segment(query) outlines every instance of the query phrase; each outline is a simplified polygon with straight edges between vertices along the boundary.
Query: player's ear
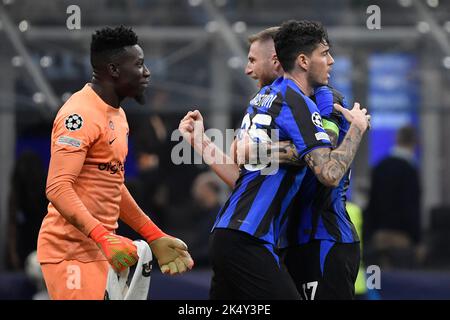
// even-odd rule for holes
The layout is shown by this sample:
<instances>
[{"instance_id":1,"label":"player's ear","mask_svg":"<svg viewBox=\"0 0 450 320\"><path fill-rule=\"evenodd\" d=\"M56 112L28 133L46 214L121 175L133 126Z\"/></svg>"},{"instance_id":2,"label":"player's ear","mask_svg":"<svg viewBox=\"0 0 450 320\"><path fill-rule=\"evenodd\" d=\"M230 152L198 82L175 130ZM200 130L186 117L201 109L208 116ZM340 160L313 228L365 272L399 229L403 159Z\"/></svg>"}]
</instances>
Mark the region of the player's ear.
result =
<instances>
[{"instance_id":1,"label":"player's ear","mask_svg":"<svg viewBox=\"0 0 450 320\"><path fill-rule=\"evenodd\" d=\"M274 65L279 64L279 60L278 59L276 53L273 53L271 57L271 60Z\"/></svg>"},{"instance_id":2,"label":"player's ear","mask_svg":"<svg viewBox=\"0 0 450 320\"><path fill-rule=\"evenodd\" d=\"M278 72L282 71L282 67L280 61L278 59L277 55L274 53L272 56L272 62L274 65L275 66L275 70Z\"/></svg>"},{"instance_id":3,"label":"player's ear","mask_svg":"<svg viewBox=\"0 0 450 320\"><path fill-rule=\"evenodd\" d=\"M309 59L304 53L300 53L296 60L297 65L301 68L305 70L308 70L309 64Z\"/></svg>"},{"instance_id":4,"label":"player's ear","mask_svg":"<svg viewBox=\"0 0 450 320\"><path fill-rule=\"evenodd\" d=\"M108 73L111 77L116 78L118 78L120 73L118 67L115 63L108 63L107 68Z\"/></svg>"}]
</instances>

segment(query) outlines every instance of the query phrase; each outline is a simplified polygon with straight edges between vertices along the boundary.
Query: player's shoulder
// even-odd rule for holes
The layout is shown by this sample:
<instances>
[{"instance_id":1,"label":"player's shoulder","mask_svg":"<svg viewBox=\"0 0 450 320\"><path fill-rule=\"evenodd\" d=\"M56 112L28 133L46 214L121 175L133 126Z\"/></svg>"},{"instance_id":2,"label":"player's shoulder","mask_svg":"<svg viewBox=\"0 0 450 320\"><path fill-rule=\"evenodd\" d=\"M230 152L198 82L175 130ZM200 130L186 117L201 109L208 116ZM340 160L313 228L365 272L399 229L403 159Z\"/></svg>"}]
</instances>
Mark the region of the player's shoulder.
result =
<instances>
[{"instance_id":1,"label":"player's shoulder","mask_svg":"<svg viewBox=\"0 0 450 320\"><path fill-rule=\"evenodd\" d=\"M311 110L316 108L314 101L309 97L300 89L296 83L289 79L286 79L285 82L286 85L283 93L284 101L284 107L294 109L301 107L302 109L306 108Z\"/></svg>"},{"instance_id":2,"label":"player's shoulder","mask_svg":"<svg viewBox=\"0 0 450 320\"><path fill-rule=\"evenodd\" d=\"M92 89L87 85L80 90L74 93L64 104L60 109L57 114L57 118L63 118L73 114L75 114L87 119L88 118L94 120L103 117L105 113L103 109L97 100Z\"/></svg>"},{"instance_id":3,"label":"player's shoulder","mask_svg":"<svg viewBox=\"0 0 450 320\"><path fill-rule=\"evenodd\" d=\"M260 93L271 94L277 94L283 90L283 84L284 78L282 77L277 77L279 78L275 79L272 83L265 86L260 89Z\"/></svg>"},{"instance_id":4,"label":"player's shoulder","mask_svg":"<svg viewBox=\"0 0 450 320\"><path fill-rule=\"evenodd\" d=\"M127 117L125 110L121 107L119 107L117 111L120 116L124 121L128 122Z\"/></svg>"},{"instance_id":5,"label":"player's shoulder","mask_svg":"<svg viewBox=\"0 0 450 320\"><path fill-rule=\"evenodd\" d=\"M252 113L254 111L261 112L265 112L273 107L274 103L277 99L279 95L279 90L272 84L263 87L254 95L250 101L248 110Z\"/></svg>"},{"instance_id":6,"label":"player's shoulder","mask_svg":"<svg viewBox=\"0 0 450 320\"><path fill-rule=\"evenodd\" d=\"M64 104L60 109L57 114L54 121L54 129L59 128L62 130L76 131L83 132L87 130L90 132L100 132L105 125L106 121L106 113L104 109L97 100L99 98L94 95L92 90L86 84L86 86L72 95Z\"/></svg>"},{"instance_id":7,"label":"player's shoulder","mask_svg":"<svg viewBox=\"0 0 450 320\"><path fill-rule=\"evenodd\" d=\"M280 91L282 94L286 102L293 101L298 100L296 101L302 102L309 103L309 98L293 80L289 78L284 78L282 82L280 83L279 88L280 86Z\"/></svg>"}]
</instances>

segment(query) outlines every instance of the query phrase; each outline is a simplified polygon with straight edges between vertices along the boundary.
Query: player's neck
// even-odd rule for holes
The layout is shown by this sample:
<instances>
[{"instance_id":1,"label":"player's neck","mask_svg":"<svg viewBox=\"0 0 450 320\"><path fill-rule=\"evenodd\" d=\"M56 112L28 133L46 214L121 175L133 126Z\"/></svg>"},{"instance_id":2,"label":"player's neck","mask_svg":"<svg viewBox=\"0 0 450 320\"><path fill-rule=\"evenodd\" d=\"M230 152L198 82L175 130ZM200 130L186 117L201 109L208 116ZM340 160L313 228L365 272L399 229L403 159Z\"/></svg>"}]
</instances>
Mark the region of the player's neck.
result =
<instances>
[{"instance_id":1,"label":"player's neck","mask_svg":"<svg viewBox=\"0 0 450 320\"><path fill-rule=\"evenodd\" d=\"M288 78L295 82L297 85L305 95L310 96L311 96L313 92L313 88L309 84L307 80L306 73L300 73L293 71L295 72L287 73L287 71L283 77Z\"/></svg>"},{"instance_id":2,"label":"player's neck","mask_svg":"<svg viewBox=\"0 0 450 320\"><path fill-rule=\"evenodd\" d=\"M119 108L120 106L120 102L121 100L115 92L113 87L107 83L98 80L97 78L93 77L91 81L91 87L94 91L104 102L110 106L115 108Z\"/></svg>"}]
</instances>

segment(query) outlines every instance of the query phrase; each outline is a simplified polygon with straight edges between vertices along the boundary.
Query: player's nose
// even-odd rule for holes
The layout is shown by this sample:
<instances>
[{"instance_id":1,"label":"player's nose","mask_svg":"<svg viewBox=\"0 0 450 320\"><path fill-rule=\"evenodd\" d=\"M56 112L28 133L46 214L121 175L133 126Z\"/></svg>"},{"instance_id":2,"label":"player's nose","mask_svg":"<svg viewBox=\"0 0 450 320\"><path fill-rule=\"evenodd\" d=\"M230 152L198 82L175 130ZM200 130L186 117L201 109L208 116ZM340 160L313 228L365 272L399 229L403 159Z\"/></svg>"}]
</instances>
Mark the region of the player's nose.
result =
<instances>
[{"instance_id":1,"label":"player's nose","mask_svg":"<svg viewBox=\"0 0 450 320\"><path fill-rule=\"evenodd\" d=\"M149 69L148 69L146 65L144 65L144 69L143 76L146 78L150 77L151 74Z\"/></svg>"},{"instance_id":2,"label":"player's nose","mask_svg":"<svg viewBox=\"0 0 450 320\"><path fill-rule=\"evenodd\" d=\"M253 71L249 64L247 64L245 69L245 73L248 77L249 76L251 75Z\"/></svg>"},{"instance_id":3,"label":"player's nose","mask_svg":"<svg viewBox=\"0 0 450 320\"><path fill-rule=\"evenodd\" d=\"M329 59L328 63L329 65L333 65L335 61L331 54L329 54L329 58L328 61Z\"/></svg>"}]
</instances>

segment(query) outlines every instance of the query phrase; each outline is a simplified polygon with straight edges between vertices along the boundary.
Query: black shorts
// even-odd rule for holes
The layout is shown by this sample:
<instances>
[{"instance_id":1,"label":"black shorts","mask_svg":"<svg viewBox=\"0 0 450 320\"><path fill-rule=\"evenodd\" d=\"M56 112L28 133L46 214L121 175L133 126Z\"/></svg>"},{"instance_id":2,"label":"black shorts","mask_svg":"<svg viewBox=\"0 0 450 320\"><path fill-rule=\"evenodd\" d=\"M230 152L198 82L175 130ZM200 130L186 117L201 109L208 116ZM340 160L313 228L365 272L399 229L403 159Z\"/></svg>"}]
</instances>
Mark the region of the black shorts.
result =
<instances>
[{"instance_id":1,"label":"black shorts","mask_svg":"<svg viewBox=\"0 0 450 320\"><path fill-rule=\"evenodd\" d=\"M213 271L210 292L210 299L231 299L235 300L254 299L275 300L279 299L290 300L294 299L299 301L300 297L297 291L294 283L290 277L286 269L280 266L278 256L273 253L271 246L248 234L240 231L229 229L215 229L211 235L210 240L210 255Z\"/></svg>"},{"instance_id":2,"label":"black shorts","mask_svg":"<svg viewBox=\"0 0 450 320\"><path fill-rule=\"evenodd\" d=\"M306 244L285 249L282 252L283 260L303 299L308 300L329 300L354 299L355 292L354 285L357 277L360 261L360 243L337 243L333 241L323 240L316 240Z\"/></svg>"}]
</instances>

